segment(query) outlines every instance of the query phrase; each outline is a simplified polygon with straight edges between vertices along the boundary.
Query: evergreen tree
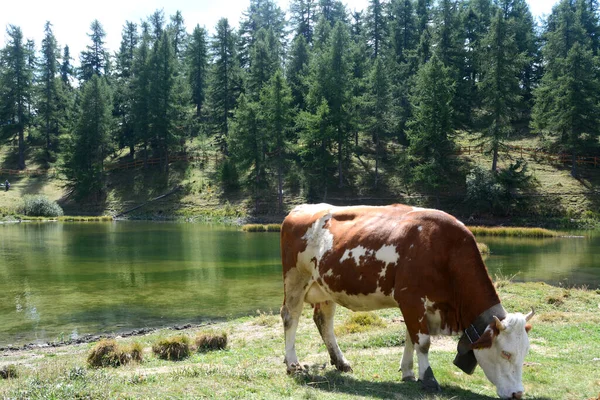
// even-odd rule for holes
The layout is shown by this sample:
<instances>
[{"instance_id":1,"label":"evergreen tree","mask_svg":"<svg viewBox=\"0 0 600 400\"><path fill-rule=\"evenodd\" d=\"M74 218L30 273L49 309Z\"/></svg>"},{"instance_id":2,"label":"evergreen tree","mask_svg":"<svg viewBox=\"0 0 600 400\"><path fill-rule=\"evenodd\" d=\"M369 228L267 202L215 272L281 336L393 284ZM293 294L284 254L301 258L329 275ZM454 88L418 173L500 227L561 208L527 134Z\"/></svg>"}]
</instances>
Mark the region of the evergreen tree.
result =
<instances>
[{"instance_id":1,"label":"evergreen tree","mask_svg":"<svg viewBox=\"0 0 600 400\"><path fill-rule=\"evenodd\" d=\"M482 80L478 83L483 99L484 122L485 126L483 135L490 145L493 156L492 165L492 171L497 171L498 154L503 142L508 136L512 129L511 124L515 117L516 108L520 99L519 79L521 70L525 63L524 56L518 51L512 26L505 18L505 13L499 8L488 33L481 41L484 48L482 70L484 71Z\"/></svg>"},{"instance_id":2,"label":"evergreen tree","mask_svg":"<svg viewBox=\"0 0 600 400\"><path fill-rule=\"evenodd\" d=\"M105 48L105 42L104 41L106 34L102 26L98 20L94 20L90 26L91 33L87 35L92 41L91 45L86 46L86 50L81 52L80 59L80 78L84 83L90 80L93 75L103 76L106 75L109 62L109 55Z\"/></svg>"},{"instance_id":3,"label":"evergreen tree","mask_svg":"<svg viewBox=\"0 0 600 400\"><path fill-rule=\"evenodd\" d=\"M186 31L185 24L181 11L177 10L175 14L171 18L171 23L169 27L169 31L172 38L173 43L172 43L175 56L179 61L184 57L187 44L188 36Z\"/></svg>"},{"instance_id":4,"label":"evergreen tree","mask_svg":"<svg viewBox=\"0 0 600 400\"><path fill-rule=\"evenodd\" d=\"M165 24L165 20L164 9L157 10L149 16L147 22L152 44L153 44L159 40L161 36L164 29Z\"/></svg>"},{"instance_id":5,"label":"evergreen tree","mask_svg":"<svg viewBox=\"0 0 600 400\"><path fill-rule=\"evenodd\" d=\"M347 14L345 5L339 0L319 0L319 5L320 13L329 23L332 27L338 22L347 23Z\"/></svg>"},{"instance_id":6,"label":"evergreen tree","mask_svg":"<svg viewBox=\"0 0 600 400\"><path fill-rule=\"evenodd\" d=\"M231 133L228 139L228 146L232 160L240 171L246 171L246 177L245 184L250 187L252 195L257 202L261 192L267 186L266 173L266 150L267 146L264 128L260 116L260 106L258 102L249 101L247 97L242 93L239 97L237 106L232 120Z\"/></svg>"},{"instance_id":7,"label":"evergreen tree","mask_svg":"<svg viewBox=\"0 0 600 400\"><path fill-rule=\"evenodd\" d=\"M60 68L60 76L63 83L67 88L72 88L71 80L74 75L74 70L71 64L72 57L70 55L69 45L65 45L63 50L62 61Z\"/></svg>"},{"instance_id":8,"label":"evergreen tree","mask_svg":"<svg viewBox=\"0 0 600 400\"><path fill-rule=\"evenodd\" d=\"M132 120L134 131L134 143L141 143L144 150L144 162L146 166L148 155L148 148L150 140L150 106L151 100L150 81L151 77L150 50L151 37L148 31L148 24L142 23L142 33L139 45L135 53L132 68L133 75L132 82Z\"/></svg>"},{"instance_id":9,"label":"evergreen tree","mask_svg":"<svg viewBox=\"0 0 600 400\"><path fill-rule=\"evenodd\" d=\"M272 30L260 29L257 33L255 41L250 53L250 67L248 75L248 85L249 93L253 100L257 101L263 86L280 66L278 56L279 52L278 45Z\"/></svg>"},{"instance_id":10,"label":"evergreen tree","mask_svg":"<svg viewBox=\"0 0 600 400\"><path fill-rule=\"evenodd\" d=\"M292 94L293 104L298 110L304 110L306 106L306 97L308 93L308 81L310 60L309 55L309 50L307 42L304 35L297 35L292 44L289 54L288 62L286 70L288 83L291 89Z\"/></svg>"},{"instance_id":11,"label":"evergreen tree","mask_svg":"<svg viewBox=\"0 0 600 400\"><path fill-rule=\"evenodd\" d=\"M62 116L60 115L63 108L61 104L62 82L58 74L59 67L59 63L58 59L60 55L57 43L52 30L52 25L47 21L44 29L45 35L41 45L41 58L38 69L37 101L37 105L39 124L46 143L46 156L49 161L51 156L51 152L55 146L59 133Z\"/></svg>"},{"instance_id":12,"label":"evergreen tree","mask_svg":"<svg viewBox=\"0 0 600 400\"><path fill-rule=\"evenodd\" d=\"M315 14L316 16L317 0L290 0L290 23L291 23L296 36L301 35L303 36L308 44L312 43L313 32L316 21Z\"/></svg>"},{"instance_id":13,"label":"evergreen tree","mask_svg":"<svg viewBox=\"0 0 600 400\"><path fill-rule=\"evenodd\" d=\"M561 148L571 153L572 157L571 176L578 177L576 158L589 144L597 140L600 120L598 109L600 98L598 70L598 59L593 56L592 41L583 26L580 12L578 12L577 3L569 0L562 0L554 9L548 21L547 31L545 34L546 44L543 51L545 61L545 73L538 87L534 91L535 102L532 118L532 126L537 131L552 135Z\"/></svg>"},{"instance_id":14,"label":"evergreen tree","mask_svg":"<svg viewBox=\"0 0 600 400\"><path fill-rule=\"evenodd\" d=\"M449 156L453 147L450 136L453 131L452 124L452 102L454 94L454 88L449 69L445 66L435 52L430 60L419 69L412 97L413 115L408 124L408 137L410 144L408 149L412 166L413 181L433 188L438 186L449 171Z\"/></svg>"},{"instance_id":15,"label":"evergreen tree","mask_svg":"<svg viewBox=\"0 0 600 400\"><path fill-rule=\"evenodd\" d=\"M99 201L103 196L105 189L105 175L103 169L104 160L109 151L112 120L111 111L112 103L109 89L103 77L93 74L90 79L84 85L82 90L80 115L71 141L65 154L64 172L70 187L74 189L77 198L91 198Z\"/></svg>"},{"instance_id":16,"label":"evergreen tree","mask_svg":"<svg viewBox=\"0 0 600 400\"><path fill-rule=\"evenodd\" d=\"M375 62L368 80L368 91L365 96L363 107L364 114L362 119L364 131L371 136L375 149L375 172L374 187L377 188L379 183L379 174L381 159L383 155L385 144L390 135L391 126L390 119L390 84L384 62L378 58Z\"/></svg>"},{"instance_id":17,"label":"evergreen tree","mask_svg":"<svg viewBox=\"0 0 600 400\"><path fill-rule=\"evenodd\" d=\"M196 108L196 117L200 117L206 97L206 88L208 79L208 47L206 30L197 25L194 30L191 36L189 45L187 49L187 57L189 76L189 82L191 89L192 100Z\"/></svg>"},{"instance_id":18,"label":"evergreen tree","mask_svg":"<svg viewBox=\"0 0 600 400\"><path fill-rule=\"evenodd\" d=\"M271 155L270 162L277 175L277 183L278 213L283 213L283 182L285 165L289 143L289 135L292 125L292 100L291 91L284 78L281 70L277 70L262 91L260 99L261 106L262 120L264 121L266 142L269 144L268 150Z\"/></svg>"},{"instance_id":19,"label":"evergreen tree","mask_svg":"<svg viewBox=\"0 0 600 400\"><path fill-rule=\"evenodd\" d=\"M236 41L233 31L230 27L227 19L223 18L217 22L216 33L211 42L211 53L213 60L213 64L209 84L210 116L213 128L213 133L217 138L223 153L227 155L227 144L226 139L229 133L229 125L232 114L235 108L236 100L240 92L239 69L237 62L235 43Z\"/></svg>"},{"instance_id":20,"label":"evergreen tree","mask_svg":"<svg viewBox=\"0 0 600 400\"><path fill-rule=\"evenodd\" d=\"M117 135L120 148L125 147L129 147L131 157L134 157L136 143L133 116L134 91L133 84L133 67L136 49L139 41L139 37L136 24L128 21L127 20L123 29L120 47L116 57L115 77L116 81L114 97L114 117L120 121Z\"/></svg>"},{"instance_id":21,"label":"evergreen tree","mask_svg":"<svg viewBox=\"0 0 600 400\"><path fill-rule=\"evenodd\" d=\"M7 29L8 41L1 54L2 74L0 78L2 94L0 101L0 115L3 122L1 127L4 137L11 137L16 134L18 138L18 168L21 170L25 169L25 156L26 146L24 134L29 121L29 115L28 108L32 101L31 94L33 79L33 71L28 62L30 58L29 51L24 42L21 28L10 24Z\"/></svg>"},{"instance_id":22,"label":"evergreen tree","mask_svg":"<svg viewBox=\"0 0 600 400\"><path fill-rule=\"evenodd\" d=\"M381 50L384 40L387 36L386 31L386 18L384 14L384 9L387 5L381 0L369 0L366 17L366 30L367 42L370 49L372 57L377 58Z\"/></svg>"},{"instance_id":23,"label":"evergreen tree","mask_svg":"<svg viewBox=\"0 0 600 400\"><path fill-rule=\"evenodd\" d=\"M417 24L416 17L413 10L413 4L411 0L393 0L390 4L390 27L389 32L390 38L389 40L393 56L393 61L397 63L401 63L406 61L409 55L408 53L416 48L419 38L416 34L416 28Z\"/></svg>"},{"instance_id":24,"label":"evergreen tree","mask_svg":"<svg viewBox=\"0 0 600 400\"><path fill-rule=\"evenodd\" d=\"M277 56L282 59L282 49L285 48L285 14L274 0L250 0L250 6L243 14L240 24L239 35L239 63L242 68L250 68L251 50L258 37L258 32L260 29L271 30L278 44L277 48L279 52Z\"/></svg>"}]
</instances>

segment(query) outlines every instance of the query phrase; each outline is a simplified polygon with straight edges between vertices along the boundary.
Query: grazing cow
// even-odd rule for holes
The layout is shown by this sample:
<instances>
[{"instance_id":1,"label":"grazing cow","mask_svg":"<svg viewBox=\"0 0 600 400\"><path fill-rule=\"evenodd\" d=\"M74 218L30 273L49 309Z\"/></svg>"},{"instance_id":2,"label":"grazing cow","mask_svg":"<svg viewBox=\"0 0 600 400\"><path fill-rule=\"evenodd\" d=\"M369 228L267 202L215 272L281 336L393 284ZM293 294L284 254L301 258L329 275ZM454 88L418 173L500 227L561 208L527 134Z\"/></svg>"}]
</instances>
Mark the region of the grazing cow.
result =
<instances>
[{"instance_id":1,"label":"grazing cow","mask_svg":"<svg viewBox=\"0 0 600 400\"><path fill-rule=\"evenodd\" d=\"M281 312L285 333L285 362L289 373L301 369L295 350L295 336L304 301L314 305L314 320L330 355L331 362L339 371L350 372L351 367L339 348L334 334L333 321L336 303L355 311L400 307L407 329L406 344L401 363L402 380L416 380L413 370L413 354L416 349L418 364L418 378L426 388L440 389L428 361L430 335L462 333L455 364L470 374L478 362L490 381L496 386L498 395L503 398L521 398L524 390L522 383L522 365L529 346L527 333L531 326L525 323L533 316L533 310L526 316L519 313L509 314L504 310L471 233L460 221L441 211L403 205L338 207L324 204L298 206L285 218L281 230L281 249L285 295Z\"/></svg>"}]
</instances>

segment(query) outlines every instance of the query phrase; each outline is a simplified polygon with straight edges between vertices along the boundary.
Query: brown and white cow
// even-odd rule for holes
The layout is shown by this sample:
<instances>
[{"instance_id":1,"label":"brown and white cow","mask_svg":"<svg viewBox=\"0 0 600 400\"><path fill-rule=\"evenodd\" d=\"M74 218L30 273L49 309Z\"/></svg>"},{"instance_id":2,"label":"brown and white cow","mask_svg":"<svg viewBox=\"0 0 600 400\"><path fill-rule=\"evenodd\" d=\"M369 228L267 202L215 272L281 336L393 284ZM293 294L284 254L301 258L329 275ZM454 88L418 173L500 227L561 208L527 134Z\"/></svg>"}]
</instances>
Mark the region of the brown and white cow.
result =
<instances>
[{"instance_id":1,"label":"brown and white cow","mask_svg":"<svg viewBox=\"0 0 600 400\"><path fill-rule=\"evenodd\" d=\"M351 366L340 350L334 334L333 321L336 303L355 311L399 307L407 327L406 344L401 363L403 380L415 380L413 369L413 354L416 349L418 364L418 378L426 388L440 389L428 362L430 335L463 333L455 363L470 374L478 362L502 398L521 398L524 390L522 382L522 365L529 348L527 320L534 314L509 314L504 311L472 235L459 220L441 211L401 205L336 207L326 204L297 206L285 219L281 229L281 248L285 296L281 311L285 332L285 361L289 373L301 368L295 350L295 335L304 302L314 304L314 320L329 352L332 364L342 371L352 371Z\"/></svg>"}]
</instances>

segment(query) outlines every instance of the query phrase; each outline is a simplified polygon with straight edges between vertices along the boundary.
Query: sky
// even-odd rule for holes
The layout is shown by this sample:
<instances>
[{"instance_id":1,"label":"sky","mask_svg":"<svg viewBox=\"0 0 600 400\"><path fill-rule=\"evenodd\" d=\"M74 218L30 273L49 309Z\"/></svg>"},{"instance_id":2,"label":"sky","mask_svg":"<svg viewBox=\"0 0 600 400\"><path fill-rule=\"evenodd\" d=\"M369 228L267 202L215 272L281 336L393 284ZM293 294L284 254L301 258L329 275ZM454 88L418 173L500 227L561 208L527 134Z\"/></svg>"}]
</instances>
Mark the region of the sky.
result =
<instances>
[{"instance_id":1,"label":"sky","mask_svg":"<svg viewBox=\"0 0 600 400\"><path fill-rule=\"evenodd\" d=\"M171 0L167 1L153 0L103 0L98 7L84 7L80 1L72 0L30 0L23 4L13 0L4 0L0 14L0 43L3 48L7 40L6 29L9 24L20 26L26 39L34 39L38 51L42 40L45 22L50 21L53 26L53 31L60 47L68 44L72 56L78 65L79 54L90 42L88 36L90 24L94 19L98 19L107 34L105 39L107 48L112 54L118 50L121 38L121 32L125 21L138 22L145 19L157 9L163 9L166 16L172 15L179 9L182 13L188 33L198 24L211 32L221 16L228 18L231 25L237 26L241 17L242 11L248 8L250 0ZM550 13L553 5L557 0L528 0L532 13L536 18ZM369 0L343 0L349 10L361 10L365 8ZM283 10L288 11L289 0L275 0Z\"/></svg>"}]
</instances>

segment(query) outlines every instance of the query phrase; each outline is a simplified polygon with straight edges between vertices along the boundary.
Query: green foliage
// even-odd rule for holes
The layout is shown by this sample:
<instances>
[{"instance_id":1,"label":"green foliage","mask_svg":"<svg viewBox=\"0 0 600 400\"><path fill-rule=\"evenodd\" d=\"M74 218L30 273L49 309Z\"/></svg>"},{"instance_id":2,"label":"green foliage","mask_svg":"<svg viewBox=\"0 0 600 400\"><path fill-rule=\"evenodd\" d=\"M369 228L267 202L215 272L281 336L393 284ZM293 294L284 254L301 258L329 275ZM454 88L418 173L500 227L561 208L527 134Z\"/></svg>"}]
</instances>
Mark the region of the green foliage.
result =
<instances>
[{"instance_id":1,"label":"green foliage","mask_svg":"<svg viewBox=\"0 0 600 400\"><path fill-rule=\"evenodd\" d=\"M18 208L18 212L24 215L28 216L51 217L59 217L63 215L63 210L56 202L49 199L45 196L41 195L28 195L24 196L22 205Z\"/></svg>"},{"instance_id":2,"label":"green foliage","mask_svg":"<svg viewBox=\"0 0 600 400\"><path fill-rule=\"evenodd\" d=\"M238 170L234 162L229 158L225 158L219 165L218 170L218 174L219 180L226 191L233 191L239 189L239 183L240 179Z\"/></svg>"},{"instance_id":3,"label":"green foliage","mask_svg":"<svg viewBox=\"0 0 600 400\"><path fill-rule=\"evenodd\" d=\"M160 340L153 345L152 348L153 353L158 357L162 359L174 361L182 360L190 355L190 341L189 337L181 335Z\"/></svg>"},{"instance_id":4,"label":"green foliage","mask_svg":"<svg viewBox=\"0 0 600 400\"><path fill-rule=\"evenodd\" d=\"M103 27L97 19L95 19L90 26L91 33L87 35L92 41L91 45L87 45L85 50L81 52L80 59L80 79L84 82L88 82L94 75L99 76L103 76L108 74L109 59L110 57L108 51L104 48L106 34Z\"/></svg>"}]
</instances>

